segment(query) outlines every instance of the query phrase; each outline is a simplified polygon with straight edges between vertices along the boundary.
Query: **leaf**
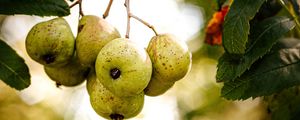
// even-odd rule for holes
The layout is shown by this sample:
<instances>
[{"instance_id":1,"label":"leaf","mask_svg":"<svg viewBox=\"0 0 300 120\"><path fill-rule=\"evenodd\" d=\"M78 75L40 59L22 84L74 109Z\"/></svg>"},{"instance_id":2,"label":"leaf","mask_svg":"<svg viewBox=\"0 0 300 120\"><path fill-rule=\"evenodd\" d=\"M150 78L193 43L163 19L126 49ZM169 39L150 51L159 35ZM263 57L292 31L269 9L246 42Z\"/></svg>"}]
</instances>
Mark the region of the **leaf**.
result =
<instances>
[{"instance_id":1,"label":"leaf","mask_svg":"<svg viewBox=\"0 0 300 120\"><path fill-rule=\"evenodd\" d=\"M252 64L267 53L278 40L280 38L296 26L293 20L286 17L273 17L268 19L267 19L253 26L251 30L251 33L249 37L251 44L244 55L239 59L235 61L235 58L231 58L231 56L227 53L224 54L219 60L218 68L216 77L218 82L225 81L230 81L235 79L241 75L248 69L250 68Z\"/></svg>"},{"instance_id":2,"label":"leaf","mask_svg":"<svg viewBox=\"0 0 300 120\"><path fill-rule=\"evenodd\" d=\"M44 16L66 16L70 14L70 10L68 4L63 0L0 0L0 14L10 15L19 14L33 15Z\"/></svg>"},{"instance_id":3,"label":"leaf","mask_svg":"<svg viewBox=\"0 0 300 120\"><path fill-rule=\"evenodd\" d=\"M293 86L300 85L300 42L298 39L298 44L290 48L285 48L275 51L273 51L269 54L265 56L254 64L249 71L246 71L242 76L238 78L234 81L229 81L225 82L224 86L222 89L221 93L223 97L234 100L239 99L246 99L252 97L254 98L260 96L265 96L270 95L274 93ZM288 44L289 41L284 41Z\"/></svg>"},{"instance_id":4,"label":"leaf","mask_svg":"<svg viewBox=\"0 0 300 120\"><path fill-rule=\"evenodd\" d=\"M30 77L29 70L23 59L19 56L17 54L13 49L4 42L1 39L0 42L0 79L8 85L18 90L21 90L28 87L30 84Z\"/></svg>"},{"instance_id":5,"label":"leaf","mask_svg":"<svg viewBox=\"0 0 300 120\"><path fill-rule=\"evenodd\" d=\"M223 27L223 35L222 39L223 41L223 45L226 51L230 54L239 54L237 55L244 54L246 51L246 45L248 41L248 34L250 30L249 21L254 17L256 13L264 2L266 1L264 0L234 0L227 15L226 14L225 21Z\"/></svg>"}]
</instances>

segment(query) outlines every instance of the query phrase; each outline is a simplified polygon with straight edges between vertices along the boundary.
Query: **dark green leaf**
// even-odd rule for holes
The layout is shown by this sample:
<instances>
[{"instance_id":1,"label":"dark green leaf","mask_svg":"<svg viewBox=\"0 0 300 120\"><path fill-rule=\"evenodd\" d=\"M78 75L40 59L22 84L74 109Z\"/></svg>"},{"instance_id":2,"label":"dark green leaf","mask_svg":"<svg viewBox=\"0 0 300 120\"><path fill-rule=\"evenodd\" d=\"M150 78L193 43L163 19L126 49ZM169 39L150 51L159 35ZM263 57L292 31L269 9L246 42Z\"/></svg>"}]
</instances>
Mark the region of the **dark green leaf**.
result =
<instances>
[{"instance_id":1,"label":"dark green leaf","mask_svg":"<svg viewBox=\"0 0 300 120\"><path fill-rule=\"evenodd\" d=\"M293 46L293 48L286 48L275 51L273 51L269 54L265 56L260 60L253 64L250 70L245 72L242 76L233 81L229 81L225 82L224 86L221 93L223 97L234 100L239 99L246 99L252 97L254 98L260 96L266 96L282 90L289 87L300 85L300 44L299 40L297 45ZM283 41L287 43L290 41Z\"/></svg>"},{"instance_id":2,"label":"dark green leaf","mask_svg":"<svg viewBox=\"0 0 300 120\"><path fill-rule=\"evenodd\" d=\"M63 0L0 0L0 14L12 15L17 14L35 15L42 16L66 16L70 14L70 10L68 4Z\"/></svg>"},{"instance_id":3,"label":"dark green leaf","mask_svg":"<svg viewBox=\"0 0 300 120\"><path fill-rule=\"evenodd\" d=\"M23 59L19 56L17 54L13 49L4 42L1 39L0 41L0 79L6 83L8 85L18 90L21 90L28 87L30 84L30 77L29 70Z\"/></svg>"},{"instance_id":4,"label":"dark green leaf","mask_svg":"<svg viewBox=\"0 0 300 120\"><path fill-rule=\"evenodd\" d=\"M288 18L284 17L274 17L265 20L257 24L252 27L250 36L249 37L251 40L251 44L246 53L240 59L236 60L230 56L226 53L219 59L218 69L216 77L218 82L223 81L228 81L236 79L238 77L243 74L246 70L250 68L252 64L267 53L278 40L280 38L289 31L294 28L295 24L294 21Z\"/></svg>"},{"instance_id":5,"label":"dark green leaf","mask_svg":"<svg viewBox=\"0 0 300 120\"><path fill-rule=\"evenodd\" d=\"M227 15L226 15L224 24L222 41L223 39L223 45L226 51L231 54L244 54L246 51L246 45L248 41L248 36L250 28L249 23L250 20L254 17L256 13L264 2L266 1L264 0L234 0Z\"/></svg>"}]
</instances>

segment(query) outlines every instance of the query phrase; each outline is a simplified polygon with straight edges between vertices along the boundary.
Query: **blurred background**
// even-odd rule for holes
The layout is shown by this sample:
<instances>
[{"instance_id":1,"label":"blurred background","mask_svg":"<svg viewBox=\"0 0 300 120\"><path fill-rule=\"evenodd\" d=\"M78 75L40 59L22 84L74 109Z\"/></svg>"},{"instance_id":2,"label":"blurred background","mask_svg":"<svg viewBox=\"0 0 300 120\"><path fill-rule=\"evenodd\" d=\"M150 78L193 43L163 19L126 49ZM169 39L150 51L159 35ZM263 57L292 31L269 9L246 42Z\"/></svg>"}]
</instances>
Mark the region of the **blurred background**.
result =
<instances>
[{"instance_id":1,"label":"blurred background","mask_svg":"<svg viewBox=\"0 0 300 120\"><path fill-rule=\"evenodd\" d=\"M223 52L222 46L211 46L204 43L204 29L208 21L217 9L217 6L214 0L131 0L130 4L132 13L143 19L156 27L157 33L171 33L187 43L193 55L192 62L192 68L185 78L177 82L169 91L162 95L157 97L146 97L144 107L140 114L131 120L262 120L267 119L267 110L260 98L243 101L229 101L220 97L220 91L222 84L215 82L216 67L218 59ZM4 40L17 51L19 55L23 57L30 68L31 80L31 86L21 91L16 91L0 81L0 120L99 120L103 119L94 112L90 105L85 83L75 87L65 87L57 88L54 82L48 78L44 71L42 66L30 59L25 50L25 38L31 27L39 22L48 20L54 17L43 17L19 15L13 16L0 16L0 38ZM105 19L117 28L124 38L125 37L127 17L126 10L124 6L124 0L115 0L113 4L109 16ZM149 41L154 34L150 29L132 18L131 26L130 39L136 42L141 46L147 47ZM101 17L105 10L109 0L83 0L83 12L87 15L96 15ZM75 36L77 32L78 16L78 6L71 9L71 15L64 18L69 22Z\"/></svg>"}]
</instances>

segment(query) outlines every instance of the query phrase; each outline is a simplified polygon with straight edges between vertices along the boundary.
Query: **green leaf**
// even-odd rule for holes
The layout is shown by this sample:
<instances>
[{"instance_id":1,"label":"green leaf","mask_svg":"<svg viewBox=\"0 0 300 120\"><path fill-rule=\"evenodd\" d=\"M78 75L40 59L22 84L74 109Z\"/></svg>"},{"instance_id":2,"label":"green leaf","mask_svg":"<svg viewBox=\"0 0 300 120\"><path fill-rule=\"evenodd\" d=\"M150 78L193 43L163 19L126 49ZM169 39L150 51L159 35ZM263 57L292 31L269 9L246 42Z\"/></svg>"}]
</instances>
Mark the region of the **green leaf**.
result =
<instances>
[{"instance_id":1,"label":"green leaf","mask_svg":"<svg viewBox=\"0 0 300 120\"><path fill-rule=\"evenodd\" d=\"M4 42L1 39L0 42L0 79L8 85L18 90L21 90L28 87L30 84L30 77L29 70L23 59L19 56L17 54L13 49Z\"/></svg>"},{"instance_id":2,"label":"green leaf","mask_svg":"<svg viewBox=\"0 0 300 120\"><path fill-rule=\"evenodd\" d=\"M63 0L0 0L0 14L10 15L19 14L33 15L44 16L66 16L70 14L70 10L68 4Z\"/></svg>"},{"instance_id":3,"label":"green leaf","mask_svg":"<svg viewBox=\"0 0 300 120\"><path fill-rule=\"evenodd\" d=\"M251 44L249 48L248 48L246 52L240 59L236 60L229 55L230 54L225 53L219 60L218 68L216 78L218 82L225 81L230 81L235 79L241 75L248 69L250 68L253 63L266 54L279 39L280 38L296 26L293 20L286 17L272 17L254 25L251 30L251 35L250 33L249 39L251 40Z\"/></svg>"},{"instance_id":4,"label":"green leaf","mask_svg":"<svg viewBox=\"0 0 300 120\"><path fill-rule=\"evenodd\" d=\"M223 45L226 51L231 54L239 54L237 55L244 54L246 51L246 45L248 41L248 34L250 30L249 21L254 17L256 13L264 2L266 1L264 0L234 0L227 15L226 15L223 27L223 35L222 39L223 41Z\"/></svg>"},{"instance_id":5,"label":"green leaf","mask_svg":"<svg viewBox=\"0 0 300 120\"><path fill-rule=\"evenodd\" d=\"M270 95L274 93L293 86L300 85L300 42L298 39L297 45L294 45L293 48L286 48L280 49L276 51L273 51L269 54L265 56L254 64L249 71L247 71L240 77L233 81L229 81L225 82L221 92L222 96L228 99L236 100L237 99L246 99L252 97L254 98L260 96L265 96ZM289 44L287 39L282 42L283 43ZM287 46L289 45L284 45Z\"/></svg>"}]
</instances>

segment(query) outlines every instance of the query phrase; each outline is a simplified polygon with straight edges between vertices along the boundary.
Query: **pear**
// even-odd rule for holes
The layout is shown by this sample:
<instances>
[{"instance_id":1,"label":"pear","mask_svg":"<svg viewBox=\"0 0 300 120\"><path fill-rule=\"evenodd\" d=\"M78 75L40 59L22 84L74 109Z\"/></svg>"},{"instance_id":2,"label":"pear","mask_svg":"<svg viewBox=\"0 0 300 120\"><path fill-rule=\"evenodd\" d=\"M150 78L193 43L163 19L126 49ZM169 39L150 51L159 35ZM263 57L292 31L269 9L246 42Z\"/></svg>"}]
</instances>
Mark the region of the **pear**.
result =
<instances>
[{"instance_id":1,"label":"pear","mask_svg":"<svg viewBox=\"0 0 300 120\"><path fill-rule=\"evenodd\" d=\"M75 86L81 84L86 78L89 72L90 71L88 67L86 67L82 66L76 58L75 55L72 60L67 64L65 66L57 67L50 67L44 66L44 70L49 77L50 78L54 81L55 81L57 85L71 86Z\"/></svg>"},{"instance_id":2,"label":"pear","mask_svg":"<svg viewBox=\"0 0 300 120\"><path fill-rule=\"evenodd\" d=\"M152 37L147 48L147 51L149 55L152 62L153 70L151 81L153 83L146 89L145 94L151 96L155 95L159 95L163 93L171 87L173 83L181 79L186 75L189 70L191 66L191 54L188 49L186 44L183 42L176 39L176 37L170 34L162 34ZM155 83L157 85L152 85ZM166 86L163 85L168 85Z\"/></svg>"},{"instance_id":3,"label":"pear","mask_svg":"<svg viewBox=\"0 0 300 120\"><path fill-rule=\"evenodd\" d=\"M91 72L88 77L87 82L87 89L89 93L90 97L90 102L92 106L96 113L103 117L107 119L127 119L135 116L139 114L141 111L143 107L144 101L144 94L143 92L135 96L129 97L119 97L115 95L108 90L101 84L99 78L98 80L94 72Z\"/></svg>"},{"instance_id":4,"label":"pear","mask_svg":"<svg viewBox=\"0 0 300 120\"><path fill-rule=\"evenodd\" d=\"M151 78L152 70L152 64L150 59L147 53L144 48L138 46L131 41L125 38L117 38L108 43L106 46L104 46L97 56L95 68L97 76L101 83L109 90L113 93L118 96L134 96L141 93L145 89L149 82Z\"/></svg>"},{"instance_id":5,"label":"pear","mask_svg":"<svg viewBox=\"0 0 300 120\"><path fill-rule=\"evenodd\" d=\"M81 18L79 22L78 30L78 34L76 38L76 49L80 63L85 66L94 66L95 62L96 59L99 52L107 43L116 38L120 38L120 35L117 29L115 28L103 19L96 16L90 15L86 15Z\"/></svg>"},{"instance_id":6,"label":"pear","mask_svg":"<svg viewBox=\"0 0 300 120\"><path fill-rule=\"evenodd\" d=\"M159 80L153 80L156 78L151 78L151 79L148 85L144 90L144 93L148 96L156 96L160 95L164 93L172 87L175 83L176 82L163 82Z\"/></svg>"},{"instance_id":7,"label":"pear","mask_svg":"<svg viewBox=\"0 0 300 120\"><path fill-rule=\"evenodd\" d=\"M68 63L71 58L72 60L72 57L74 53L75 43L75 39L69 25L68 24L65 20L64 18L54 18L54 19L47 21L42 22L35 25L32 28L28 34L26 38L26 50L28 54L32 59L41 64L47 66L55 67L62 66Z\"/></svg>"}]
</instances>

